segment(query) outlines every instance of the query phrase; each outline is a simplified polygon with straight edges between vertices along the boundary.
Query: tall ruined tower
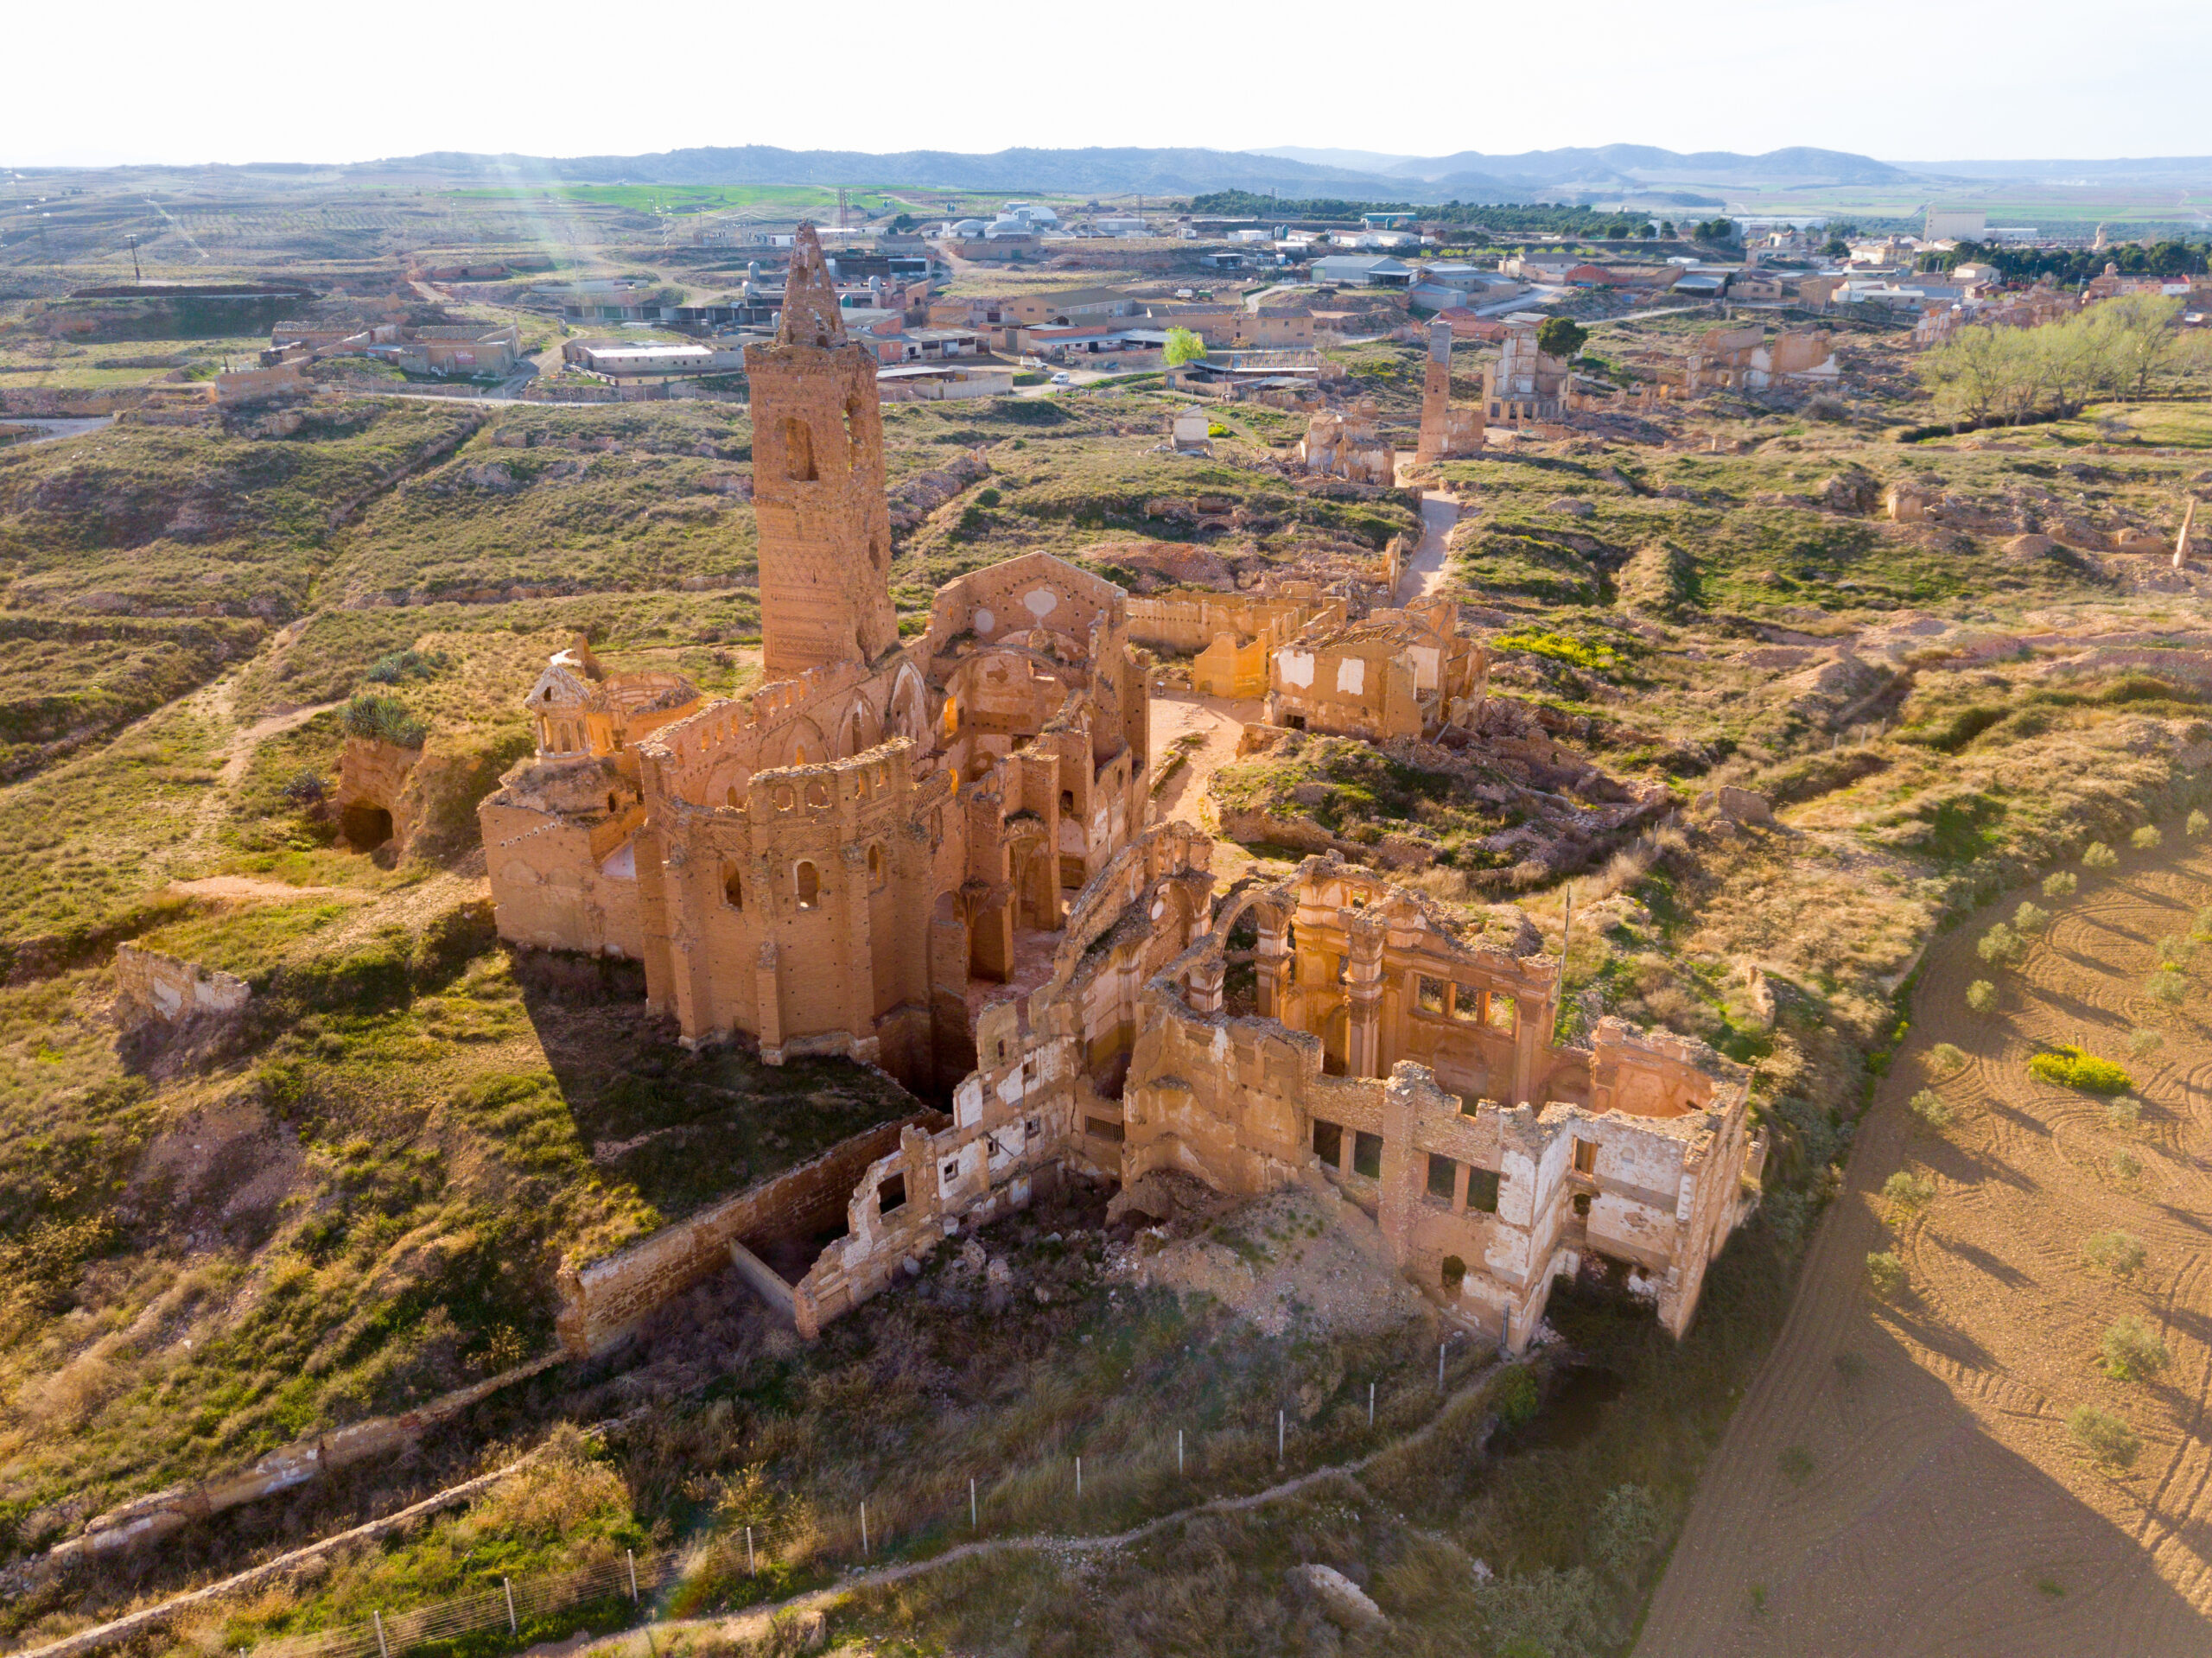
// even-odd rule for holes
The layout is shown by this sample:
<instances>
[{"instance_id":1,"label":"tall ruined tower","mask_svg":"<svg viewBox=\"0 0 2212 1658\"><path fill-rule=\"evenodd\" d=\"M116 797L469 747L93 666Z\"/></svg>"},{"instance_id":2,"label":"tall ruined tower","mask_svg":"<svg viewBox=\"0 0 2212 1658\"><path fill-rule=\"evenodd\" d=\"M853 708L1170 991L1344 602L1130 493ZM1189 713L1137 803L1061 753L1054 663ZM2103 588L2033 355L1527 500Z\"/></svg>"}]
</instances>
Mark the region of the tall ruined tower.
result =
<instances>
[{"instance_id":1,"label":"tall ruined tower","mask_svg":"<svg viewBox=\"0 0 2212 1658\"><path fill-rule=\"evenodd\" d=\"M759 536L759 576L766 675L777 681L835 661L870 663L898 643L897 622L887 584L891 542L886 492L881 420L873 354L846 337L835 287L813 227L802 224L797 234L776 341L745 349L753 429L754 496Z\"/></svg>"},{"instance_id":2,"label":"tall ruined tower","mask_svg":"<svg viewBox=\"0 0 2212 1658\"><path fill-rule=\"evenodd\" d=\"M1452 409L1450 399L1450 369L1453 335L1449 321L1439 316L1431 321L1421 416L1416 450L1417 463L1481 451L1484 441L1483 410Z\"/></svg>"}]
</instances>

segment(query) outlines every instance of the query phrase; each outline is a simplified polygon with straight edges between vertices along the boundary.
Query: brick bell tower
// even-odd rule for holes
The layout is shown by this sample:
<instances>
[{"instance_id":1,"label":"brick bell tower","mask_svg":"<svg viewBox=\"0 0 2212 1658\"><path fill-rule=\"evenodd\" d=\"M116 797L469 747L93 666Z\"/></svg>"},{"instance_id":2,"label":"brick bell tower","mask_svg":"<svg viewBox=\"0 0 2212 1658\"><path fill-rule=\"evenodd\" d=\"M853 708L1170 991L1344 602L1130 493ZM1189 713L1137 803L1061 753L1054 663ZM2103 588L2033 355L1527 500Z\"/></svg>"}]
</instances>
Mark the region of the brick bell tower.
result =
<instances>
[{"instance_id":1,"label":"brick bell tower","mask_svg":"<svg viewBox=\"0 0 2212 1658\"><path fill-rule=\"evenodd\" d=\"M831 662L872 663L899 641L887 579L891 552L880 414L873 353L847 338L835 288L813 226L802 223L797 233L776 341L745 349L753 430L754 498L759 537L758 563L766 677L778 681Z\"/></svg>"}]
</instances>

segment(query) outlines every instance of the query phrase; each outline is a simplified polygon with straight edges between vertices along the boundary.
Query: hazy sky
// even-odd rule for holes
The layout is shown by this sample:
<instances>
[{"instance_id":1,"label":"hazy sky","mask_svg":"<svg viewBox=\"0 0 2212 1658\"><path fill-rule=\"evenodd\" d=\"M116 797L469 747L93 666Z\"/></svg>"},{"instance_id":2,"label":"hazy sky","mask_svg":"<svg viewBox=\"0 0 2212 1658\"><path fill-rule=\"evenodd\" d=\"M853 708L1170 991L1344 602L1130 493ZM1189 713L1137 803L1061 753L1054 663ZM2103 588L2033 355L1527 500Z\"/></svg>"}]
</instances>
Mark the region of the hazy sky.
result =
<instances>
[{"instance_id":1,"label":"hazy sky","mask_svg":"<svg viewBox=\"0 0 2212 1658\"><path fill-rule=\"evenodd\" d=\"M569 156L747 143L868 150L1141 144L1242 149L1291 144L1428 155L1625 142L1751 152L1804 143L1902 160L2206 154L2205 76L2212 63L2212 0L2012 0L2003 6L1909 0L1585 0L1576 7L1486 5L1446 22L1445 9L1315 10L1310 33L1301 7L1212 7L1127 0L1104 11L986 0L906 3L623 6L393 3L364 8L226 0L124 0L93 10L25 4L7 25L10 93L0 107L0 162L351 161L450 149Z\"/></svg>"}]
</instances>

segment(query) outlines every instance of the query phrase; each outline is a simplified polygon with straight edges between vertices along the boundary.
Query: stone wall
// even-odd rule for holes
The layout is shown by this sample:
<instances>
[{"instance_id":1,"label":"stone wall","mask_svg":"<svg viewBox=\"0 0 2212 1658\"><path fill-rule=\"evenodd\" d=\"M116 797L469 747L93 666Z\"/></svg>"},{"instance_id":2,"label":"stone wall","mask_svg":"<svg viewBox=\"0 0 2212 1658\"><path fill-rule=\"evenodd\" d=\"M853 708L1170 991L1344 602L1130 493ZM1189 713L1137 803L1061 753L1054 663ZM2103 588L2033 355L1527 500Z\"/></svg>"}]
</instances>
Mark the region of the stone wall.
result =
<instances>
[{"instance_id":1,"label":"stone wall","mask_svg":"<svg viewBox=\"0 0 2212 1658\"><path fill-rule=\"evenodd\" d=\"M388 842L402 854L421 821L421 801L407 790L411 773L423 756L421 748L408 748L375 739L347 737L341 756L339 784L333 800L344 834L359 850L372 850Z\"/></svg>"},{"instance_id":2,"label":"stone wall","mask_svg":"<svg viewBox=\"0 0 2212 1658\"><path fill-rule=\"evenodd\" d=\"M152 1021L180 1025L197 1016L228 1017L244 1009L251 995L248 985L240 978L129 943L118 944L114 960L117 985L116 1012L118 1024L127 1031Z\"/></svg>"},{"instance_id":3,"label":"stone wall","mask_svg":"<svg viewBox=\"0 0 2212 1658\"><path fill-rule=\"evenodd\" d=\"M556 1331L564 1352L579 1356L604 1350L620 1342L658 1307L732 1266L731 1243L744 1242L755 1248L769 1241L808 1237L842 1212L862 1173L912 1134L920 1134L944 1120L940 1114L925 1112L852 1137L814 1159L605 1257L560 1268Z\"/></svg>"}]
</instances>

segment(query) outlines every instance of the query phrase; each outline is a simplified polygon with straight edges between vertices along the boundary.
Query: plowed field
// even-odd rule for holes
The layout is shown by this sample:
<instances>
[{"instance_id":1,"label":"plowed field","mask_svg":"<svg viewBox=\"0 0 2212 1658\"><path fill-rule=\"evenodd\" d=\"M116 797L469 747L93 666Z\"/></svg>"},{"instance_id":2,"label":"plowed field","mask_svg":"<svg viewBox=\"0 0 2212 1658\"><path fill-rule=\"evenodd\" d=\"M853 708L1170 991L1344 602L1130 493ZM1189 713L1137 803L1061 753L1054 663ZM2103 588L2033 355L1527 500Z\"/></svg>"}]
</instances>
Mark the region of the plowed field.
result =
<instances>
[{"instance_id":1,"label":"plowed field","mask_svg":"<svg viewBox=\"0 0 2212 1658\"><path fill-rule=\"evenodd\" d=\"M2190 989L2178 1008L2148 994L2162 941L2186 937L2212 895L2212 856L2190 850L2133 854L2107 876L2084 870L2077 898L2018 893L1933 946L1916 997L1913 1029L1862 1126L1845 1185L1815 1240L1789 1322L1708 1467L1636 1650L1647 1658L1726 1655L2174 1655L2212 1653L2212 1451L2206 1445L2208 1389L2212 1389L2212 1032L2206 1028L2212 942L2180 950ZM2075 1044L2127 1066L2139 1111L2031 1077L2029 1058L2059 1044ZM1976 957L1975 942L2026 895L2055 913L2017 970L1993 972ZM2114 1380L2099 1360L2106 1331L2132 1315L2163 1341L2170 1360L2145 1380ZM2140 1443L2131 1459L2097 1458L2068 1422L2084 1406L2120 1420ZM2118 1276L2085 1261L2084 1241L2117 1229L2142 1241L2143 1266ZM1901 1258L1904 1286L1885 1299L1871 1288L1868 1254L1886 1249ZM1985 976L2004 987L2002 1007L1986 1019L1967 1010L1966 986ZM1932 1129L1908 1108L1922 1088L1934 1089L1955 1115L1948 1127ZM1885 1199L1884 1183L1901 1170L1933 1185L1925 1204ZM1967 1063L1939 1077L1929 1053L1941 1041L1965 1051ZM2163 1032L2155 1051L2130 1057L2132 1031Z\"/></svg>"}]
</instances>

